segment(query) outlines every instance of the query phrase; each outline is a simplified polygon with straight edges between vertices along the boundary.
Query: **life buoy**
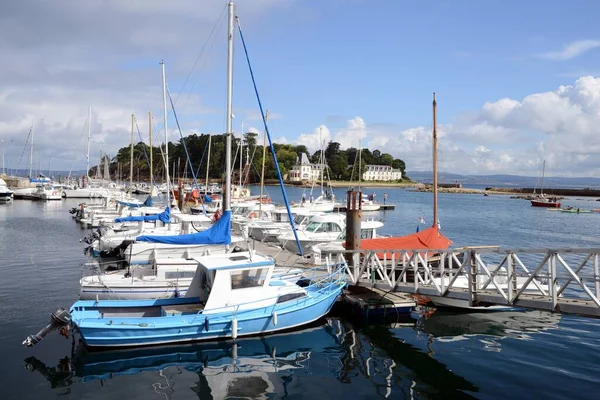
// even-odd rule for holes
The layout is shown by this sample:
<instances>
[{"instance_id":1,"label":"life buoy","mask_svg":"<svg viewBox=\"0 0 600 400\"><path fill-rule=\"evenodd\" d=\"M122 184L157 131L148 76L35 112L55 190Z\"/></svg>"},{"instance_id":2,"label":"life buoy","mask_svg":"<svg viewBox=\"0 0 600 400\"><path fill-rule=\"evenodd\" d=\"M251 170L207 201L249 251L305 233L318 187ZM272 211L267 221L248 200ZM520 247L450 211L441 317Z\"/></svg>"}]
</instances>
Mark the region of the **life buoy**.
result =
<instances>
[{"instance_id":1,"label":"life buoy","mask_svg":"<svg viewBox=\"0 0 600 400\"><path fill-rule=\"evenodd\" d=\"M216 222L220 219L221 215L221 210L217 210L217 212L216 210L213 216L213 221Z\"/></svg>"},{"instance_id":2,"label":"life buoy","mask_svg":"<svg viewBox=\"0 0 600 400\"><path fill-rule=\"evenodd\" d=\"M198 188L194 188L192 192L192 197L195 199L199 198L199 193L197 189Z\"/></svg>"},{"instance_id":3,"label":"life buoy","mask_svg":"<svg viewBox=\"0 0 600 400\"><path fill-rule=\"evenodd\" d=\"M248 216L249 220L250 219L256 218L257 215L256 212L252 211Z\"/></svg>"}]
</instances>

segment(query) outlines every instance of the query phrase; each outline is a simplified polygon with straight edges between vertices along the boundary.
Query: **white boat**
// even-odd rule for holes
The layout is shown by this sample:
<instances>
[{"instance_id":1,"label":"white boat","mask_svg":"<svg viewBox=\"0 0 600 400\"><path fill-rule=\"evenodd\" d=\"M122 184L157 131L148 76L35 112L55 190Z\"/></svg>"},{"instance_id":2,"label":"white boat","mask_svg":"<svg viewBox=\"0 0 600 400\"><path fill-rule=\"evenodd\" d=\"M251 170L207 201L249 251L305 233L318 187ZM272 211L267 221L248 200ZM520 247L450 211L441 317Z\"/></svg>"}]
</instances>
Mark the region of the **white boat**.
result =
<instances>
[{"instance_id":1,"label":"white boat","mask_svg":"<svg viewBox=\"0 0 600 400\"><path fill-rule=\"evenodd\" d=\"M63 190L63 197L68 198L91 198L106 197L110 195L110 191L108 188L98 187L84 187L86 188L67 189Z\"/></svg>"},{"instance_id":2,"label":"white boat","mask_svg":"<svg viewBox=\"0 0 600 400\"><path fill-rule=\"evenodd\" d=\"M330 242L337 239L345 229L345 215L329 213L328 214L318 215L311 218L311 222L308 223L304 229L295 231L303 251L303 253L309 250L309 248L315 244L323 242ZM278 239L282 247L295 254L299 252L294 232L291 231L278 237Z\"/></svg>"},{"instance_id":3,"label":"white boat","mask_svg":"<svg viewBox=\"0 0 600 400\"><path fill-rule=\"evenodd\" d=\"M281 209L277 209L272 212L273 219L271 221L265 220L255 220L248 223L247 227L249 236L256 240L266 242L278 242L277 237L291 231L291 226L287 210L288 209L285 208ZM313 212L309 210L296 208L291 210L293 216L294 226L297 229L303 229L308 223L311 217L322 214Z\"/></svg>"},{"instance_id":4,"label":"white boat","mask_svg":"<svg viewBox=\"0 0 600 400\"><path fill-rule=\"evenodd\" d=\"M139 241L139 236L135 241L124 248L121 252L121 256L128 264L135 265L142 265L151 264L156 258L184 258L199 257L218 254L224 254L228 253L236 247L246 244L245 238L238 236L231 236L231 241L230 245L216 244L177 244L165 243L147 242ZM183 237L189 235L178 235Z\"/></svg>"},{"instance_id":5,"label":"white boat","mask_svg":"<svg viewBox=\"0 0 600 400\"><path fill-rule=\"evenodd\" d=\"M130 229L123 229L117 230L108 227L100 229L97 236L91 245L94 255L97 256L104 252L111 252L116 248L123 245L126 241L134 242L137 237L144 234L149 235L172 235L189 234L208 229L212 224L212 220L204 215L196 215L176 213L171 214L169 207L160 213L145 213L142 215L113 219L117 224L136 223L138 227L127 227ZM145 208L141 208L140 211L143 212Z\"/></svg>"},{"instance_id":6,"label":"white boat","mask_svg":"<svg viewBox=\"0 0 600 400\"><path fill-rule=\"evenodd\" d=\"M326 195L322 195L313 200L303 198L300 203L292 205L292 209L302 209L309 210L315 212L333 212L335 205L335 201L333 197L328 199Z\"/></svg>"},{"instance_id":7,"label":"white boat","mask_svg":"<svg viewBox=\"0 0 600 400\"><path fill-rule=\"evenodd\" d=\"M375 200L370 200L367 198L363 196L361 202L361 209L364 211L378 211L380 208L380 204L379 204L373 201Z\"/></svg>"},{"instance_id":8,"label":"white boat","mask_svg":"<svg viewBox=\"0 0 600 400\"><path fill-rule=\"evenodd\" d=\"M232 205L232 230L240 234L248 236L249 233L248 226L252 221L272 221L272 213L276 207L272 204L261 204L253 201L251 202L242 202Z\"/></svg>"},{"instance_id":9,"label":"white boat","mask_svg":"<svg viewBox=\"0 0 600 400\"><path fill-rule=\"evenodd\" d=\"M100 265L96 263L84 264L84 275L80 281L80 300L110 300L153 299L179 297L185 296L196 272L199 263L196 259L176 258L167 258L163 259L157 259L149 266L138 266L109 271L102 271ZM294 283L303 278L304 268L292 267L274 267L272 279L280 279Z\"/></svg>"},{"instance_id":10,"label":"white boat","mask_svg":"<svg viewBox=\"0 0 600 400\"><path fill-rule=\"evenodd\" d=\"M38 188L34 187L24 187L26 188L21 188L13 190L13 198L16 199L26 199L31 200L35 199L34 194Z\"/></svg>"},{"instance_id":11,"label":"white boat","mask_svg":"<svg viewBox=\"0 0 600 400\"><path fill-rule=\"evenodd\" d=\"M47 201L58 200L62 200L62 186L60 185L49 183L42 184L38 184L35 191L31 194L35 200Z\"/></svg>"},{"instance_id":12,"label":"white boat","mask_svg":"<svg viewBox=\"0 0 600 400\"><path fill-rule=\"evenodd\" d=\"M5 181L4 180L0 178L0 202L8 202L12 200L13 198L13 191L8 188Z\"/></svg>"},{"instance_id":13,"label":"white boat","mask_svg":"<svg viewBox=\"0 0 600 400\"><path fill-rule=\"evenodd\" d=\"M316 255L315 262L320 263L321 252L328 254L332 257L336 257L336 251L341 253L345 251L344 243L346 239L346 233L344 230L335 241L319 243L310 247L306 255L313 253ZM374 239L380 237L377 232L377 230L383 227L385 223L375 220L366 220L361 222L361 239Z\"/></svg>"}]
</instances>

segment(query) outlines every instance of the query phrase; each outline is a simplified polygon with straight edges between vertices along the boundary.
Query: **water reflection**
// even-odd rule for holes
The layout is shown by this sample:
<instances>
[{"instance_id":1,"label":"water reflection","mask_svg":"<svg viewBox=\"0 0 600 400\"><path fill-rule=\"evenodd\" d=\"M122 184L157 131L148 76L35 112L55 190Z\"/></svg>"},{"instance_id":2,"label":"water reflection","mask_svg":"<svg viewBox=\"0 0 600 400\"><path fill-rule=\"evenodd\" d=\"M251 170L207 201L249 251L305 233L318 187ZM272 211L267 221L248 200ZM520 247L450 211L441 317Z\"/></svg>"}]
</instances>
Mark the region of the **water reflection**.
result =
<instances>
[{"instance_id":1,"label":"water reflection","mask_svg":"<svg viewBox=\"0 0 600 400\"><path fill-rule=\"evenodd\" d=\"M469 336L480 335L494 336L498 338L509 337L516 339L529 339L531 333L556 328L561 318L560 314L537 310L519 311L477 312L468 313L443 310L437 310L431 314L426 313L419 318L416 326L417 330L425 332L440 341L449 341L466 340Z\"/></svg>"},{"instance_id":2,"label":"water reflection","mask_svg":"<svg viewBox=\"0 0 600 400\"><path fill-rule=\"evenodd\" d=\"M49 366L34 357L26 358L25 363L27 370L38 372L47 379L53 389L69 390L73 385L119 378L118 385L136 385L136 389L171 397L175 390L174 380L183 379L175 375L187 375L187 379L193 378L194 384L179 385L177 390L194 391L199 398L238 398L261 399L278 397L325 395L328 390L340 396L352 396L361 393L372 395L374 391L383 398L416 398L440 395L455 397L469 397L464 391L476 392L478 388L421 350L393 336L389 328L384 326L357 327L333 317L323 324L297 332L240 340L234 343L228 341L179 346L173 346L94 352L88 351L82 346L74 346L72 355L60 359L56 365ZM151 373L143 378L131 379L132 374ZM86 390L103 390L104 386L86 387ZM319 383L315 386L315 377Z\"/></svg>"},{"instance_id":3,"label":"water reflection","mask_svg":"<svg viewBox=\"0 0 600 400\"><path fill-rule=\"evenodd\" d=\"M61 358L55 367L48 366L34 357L25 358L25 365L28 370L40 372L49 382L52 388L65 388L79 382L84 383L132 375L147 371L157 371L160 379L151 385L154 392L163 394L169 399L173 389L171 374L179 374L183 370L195 373L199 377L194 390L203 399L210 395L216 399L231 397L238 398L267 398L269 394L280 395L285 392L285 378L291 376L296 369L305 369L313 351L322 352L328 348L336 346L337 339L329 325L323 325L295 333L269 336L255 339L239 340L235 343L225 341L175 346L154 347L109 351L90 351L82 345L74 347L71 357Z\"/></svg>"}]
</instances>

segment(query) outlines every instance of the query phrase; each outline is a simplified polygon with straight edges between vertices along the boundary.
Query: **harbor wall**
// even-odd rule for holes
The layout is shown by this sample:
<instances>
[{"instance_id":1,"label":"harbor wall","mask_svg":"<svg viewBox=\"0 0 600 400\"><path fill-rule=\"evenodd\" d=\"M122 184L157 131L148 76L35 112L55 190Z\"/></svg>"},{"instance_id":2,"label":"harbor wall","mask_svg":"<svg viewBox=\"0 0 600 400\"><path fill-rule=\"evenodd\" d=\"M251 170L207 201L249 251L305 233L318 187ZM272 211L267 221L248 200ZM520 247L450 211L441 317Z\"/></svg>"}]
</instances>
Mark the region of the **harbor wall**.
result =
<instances>
[{"instance_id":1,"label":"harbor wall","mask_svg":"<svg viewBox=\"0 0 600 400\"><path fill-rule=\"evenodd\" d=\"M544 190L544 194L548 195L561 196L579 196L596 197L600 197L600 189L585 188L581 189L555 188L548 188ZM512 193L533 194L535 188L502 188L486 187L485 191ZM538 193L541 191L537 188L536 193Z\"/></svg>"}]
</instances>

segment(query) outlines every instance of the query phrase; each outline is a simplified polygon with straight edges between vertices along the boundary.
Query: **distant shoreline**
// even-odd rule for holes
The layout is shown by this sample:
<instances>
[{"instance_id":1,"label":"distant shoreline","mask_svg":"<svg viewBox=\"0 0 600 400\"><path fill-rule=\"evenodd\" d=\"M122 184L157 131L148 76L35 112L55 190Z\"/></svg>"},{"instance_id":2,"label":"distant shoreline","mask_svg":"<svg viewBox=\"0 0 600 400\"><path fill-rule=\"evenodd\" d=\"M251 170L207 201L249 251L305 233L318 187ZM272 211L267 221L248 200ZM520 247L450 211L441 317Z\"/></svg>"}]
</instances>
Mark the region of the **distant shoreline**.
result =
<instances>
[{"instance_id":1,"label":"distant shoreline","mask_svg":"<svg viewBox=\"0 0 600 400\"><path fill-rule=\"evenodd\" d=\"M383 188L388 187L392 188L413 187L417 187L423 185L415 182L361 182L360 186L363 188L375 187L379 187ZM348 188L352 187L357 189L359 184L357 181L329 181L326 185L336 188L341 188L345 187ZM312 187L312 184L304 184L301 182L290 182L288 181L283 183L287 186L306 187ZM279 185L279 182L276 180L269 180L264 183L267 186L272 186ZM320 182L316 182L313 186L320 186ZM259 183L254 183L255 185L259 185Z\"/></svg>"}]
</instances>

